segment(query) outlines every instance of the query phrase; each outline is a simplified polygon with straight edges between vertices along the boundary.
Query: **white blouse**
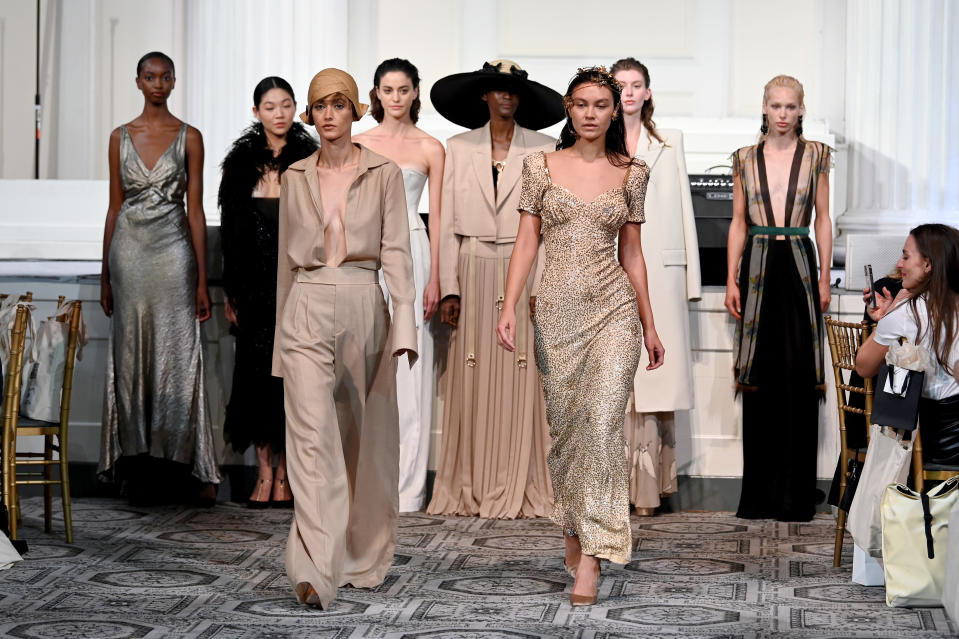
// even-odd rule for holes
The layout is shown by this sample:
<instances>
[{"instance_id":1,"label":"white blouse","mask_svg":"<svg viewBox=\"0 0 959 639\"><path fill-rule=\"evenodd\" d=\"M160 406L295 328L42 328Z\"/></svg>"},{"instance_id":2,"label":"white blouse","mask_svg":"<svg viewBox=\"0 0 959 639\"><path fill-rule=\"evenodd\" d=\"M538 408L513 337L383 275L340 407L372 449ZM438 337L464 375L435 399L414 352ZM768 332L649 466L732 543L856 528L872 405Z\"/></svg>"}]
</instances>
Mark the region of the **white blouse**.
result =
<instances>
[{"instance_id":1,"label":"white blouse","mask_svg":"<svg viewBox=\"0 0 959 639\"><path fill-rule=\"evenodd\" d=\"M890 346L901 337L908 339L910 343L916 343L919 330L911 303L906 302L899 305L879 320L875 334L875 342L884 346ZM936 374L932 376L927 375L924 382L923 397L938 400L959 395L959 383L941 365L937 364ZM917 343L928 350L935 356L932 345L932 334L927 306L924 297L919 297L916 303L916 310L921 320L922 336ZM956 362L959 358L959 338L950 347L948 362Z\"/></svg>"}]
</instances>

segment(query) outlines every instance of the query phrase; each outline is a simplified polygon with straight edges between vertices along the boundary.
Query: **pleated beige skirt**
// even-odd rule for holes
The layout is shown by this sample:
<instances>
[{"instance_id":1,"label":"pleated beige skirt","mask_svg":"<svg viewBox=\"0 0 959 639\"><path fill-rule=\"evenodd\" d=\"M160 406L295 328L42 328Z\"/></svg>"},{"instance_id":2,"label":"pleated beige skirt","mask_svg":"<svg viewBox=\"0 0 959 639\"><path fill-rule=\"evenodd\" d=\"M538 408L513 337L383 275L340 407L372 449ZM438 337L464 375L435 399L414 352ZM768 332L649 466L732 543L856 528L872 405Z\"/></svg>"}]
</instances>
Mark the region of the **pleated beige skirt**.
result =
<instances>
[{"instance_id":1,"label":"pleated beige skirt","mask_svg":"<svg viewBox=\"0 0 959 639\"><path fill-rule=\"evenodd\" d=\"M499 318L497 299L503 292L506 271L513 244L496 244L463 238L459 255L460 311L458 326L451 334L444 383L445 396L441 446L432 499L426 511L431 514L474 516L504 519L548 516L552 508L552 491L546 461L550 441L540 380L533 355L533 330L528 311L529 290L532 280L532 274L517 304L517 351L511 353L499 347L495 337L495 327Z\"/></svg>"},{"instance_id":2,"label":"pleated beige skirt","mask_svg":"<svg viewBox=\"0 0 959 639\"><path fill-rule=\"evenodd\" d=\"M677 492L677 475L675 451L675 412L638 413L634 411L631 401L625 416L624 429L630 462L629 494L631 503L638 508L658 508L661 504L661 499Z\"/></svg>"},{"instance_id":3,"label":"pleated beige skirt","mask_svg":"<svg viewBox=\"0 0 959 639\"><path fill-rule=\"evenodd\" d=\"M381 583L393 561L398 501L398 421L395 379L396 361L388 351L390 317L375 271L349 267L325 268L297 276L283 310L277 341L284 377L287 455L287 470L294 497L294 516L286 547L286 571L300 602L328 607L335 598L339 586L373 587Z\"/></svg>"}]
</instances>

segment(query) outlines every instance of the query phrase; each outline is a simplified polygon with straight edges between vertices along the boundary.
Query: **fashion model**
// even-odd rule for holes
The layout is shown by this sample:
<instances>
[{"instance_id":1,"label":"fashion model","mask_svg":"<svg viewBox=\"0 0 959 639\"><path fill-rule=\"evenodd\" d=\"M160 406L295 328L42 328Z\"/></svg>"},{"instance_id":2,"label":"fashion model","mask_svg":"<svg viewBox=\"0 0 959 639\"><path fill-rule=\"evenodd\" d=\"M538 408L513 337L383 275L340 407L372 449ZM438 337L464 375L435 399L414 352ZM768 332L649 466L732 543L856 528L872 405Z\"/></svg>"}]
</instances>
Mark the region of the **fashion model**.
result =
<instances>
[{"instance_id":1,"label":"fashion model","mask_svg":"<svg viewBox=\"0 0 959 639\"><path fill-rule=\"evenodd\" d=\"M646 263L651 304L656 310L660 338L669 348L671 355L655 374L637 374L624 426L630 457L630 499L637 515L651 516L664 498L678 490L675 454L675 411L691 410L694 403L691 353L689 335L689 302L701 298L701 284L697 236L685 158L682 131L674 129L658 129L653 119L654 104L648 67L629 56L619 60L609 69L622 87L622 109L629 156L644 160L650 171L646 194L646 209L654 213L643 227L643 247Z\"/></svg>"},{"instance_id":2,"label":"fashion model","mask_svg":"<svg viewBox=\"0 0 959 639\"><path fill-rule=\"evenodd\" d=\"M440 210L445 152L442 143L415 126L421 105L419 94L420 77L417 68L407 60L395 58L383 61L374 72L374 88L370 91L371 115L381 124L354 138L358 143L392 160L401 168L405 187L414 281L416 295L414 307L420 356L413 368L399 367L397 371L397 396L400 424L400 446L399 507L401 512L420 511L425 505L426 481L433 396L433 338L430 332L430 321L439 306L439 272ZM429 185L429 232L418 212L422 192L428 181Z\"/></svg>"},{"instance_id":3,"label":"fashion model","mask_svg":"<svg viewBox=\"0 0 959 639\"><path fill-rule=\"evenodd\" d=\"M828 206L830 147L802 138L802 118L805 112L803 87L794 77L779 75L768 82L763 93L761 142L738 150L732 156L734 188L733 217L729 230L727 254L728 276L725 307L738 322L734 347L737 388L742 394L743 420L743 485L737 516L745 518L770 518L785 521L810 521L824 496L816 487L818 404L824 392L822 313L830 303L829 269L831 264L832 232ZM820 272L816 272L816 254L808 234L814 208Z\"/></svg>"},{"instance_id":4,"label":"fashion model","mask_svg":"<svg viewBox=\"0 0 959 639\"><path fill-rule=\"evenodd\" d=\"M280 177L290 164L316 151L317 144L300 122L294 122L296 104L292 87L284 79L273 76L260 81L253 91L253 114L257 122L246 129L234 143L223 162L218 198L221 216L221 233L226 315L236 339L232 384L224 425L224 438L238 454L254 444L258 465L258 478L248 503L251 508L290 505L292 496L286 477L283 382L271 374L276 309L277 247ZM279 457L275 475L273 468L274 453Z\"/></svg>"},{"instance_id":5,"label":"fashion model","mask_svg":"<svg viewBox=\"0 0 959 639\"><path fill-rule=\"evenodd\" d=\"M398 421L396 397L396 361L405 352L411 366L416 360L415 298L403 174L393 162L351 141L351 124L364 115L368 107L360 102L354 78L340 69L324 69L312 79L302 120L315 127L321 139L321 149L291 165L281 178L277 284L277 312L273 374L284 378L288 478L294 495L294 515L286 550L286 571L300 602L328 609L340 586L371 587L381 584L393 560L398 502ZM381 267L393 304L392 322L377 276Z\"/></svg>"},{"instance_id":6,"label":"fashion model","mask_svg":"<svg viewBox=\"0 0 959 639\"><path fill-rule=\"evenodd\" d=\"M442 441L432 497L427 513L503 518L546 516L553 500L546 465L548 433L538 375L530 353L532 328L528 313L522 316L517 352L509 355L496 347L493 333L505 296L506 271L512 254L520 216L517 211L523 158L529 153L555 149L555 140L534 130L557 123L563 116L561 97L553 90L529 79L527 72L509 60L493 60L477 71L452 75L437 81L430 94L434 106L447 119L473 130L448 139L443 183L440 257L441 319L453 327L444 376L444 405ZM534 286L532 275L519 293L525 308Z\"/></svg>"},{"instance_id":7,"label":"fashion model","mask_svg":"<svg viewBox=\"0 0 959 639\"><path fill-rule=\"evenodd\" d=\"M644 202L649 170L644 161L631 158L626 149L618 82L603 66L578 70L564 98L568 115L557 152L532 154L525 160L519 209L523 212L508 275L505 305L496 329L499 343L509 351L516 350L518 318L515 311L523 285L534 262L541 233L545 250L545 266L534 315L536 356L540 368L552 441L548 462L555 497L551 518L565 530L567 569L576 580L569 599L573 606L596 602L601 558L621 565L629 562L632 550L626 448L622 424L644 342L652 371L663 364L665 351L656 331L648 294L640 226L645 221Z\"/></svg>"},{"instance_id":8,"label":"fashion model","mask_svg":"<svg viewBox=\"0 0 959 639\"><path fill-rule=\"evenodd\" d=\"M135 503L167 498L169 469L150 460L163 459L187 466L202 485L199 496L203 504L212 505L220 479L207 403L200 324L211 316L206 274L206 226L202 203L203 140L199 131L176 118L168 110L167 101L175 85L174 61L161 52L150 52L138 61L136 83L144 97L144 109L136 119L112 131L109 144L109 203L105 225L101 282L101 307L113 321L109 337L99 472L128 480L128 494ZM114 466L123 458L119 474L113 475Z\"/></svg>"}]
</instances>

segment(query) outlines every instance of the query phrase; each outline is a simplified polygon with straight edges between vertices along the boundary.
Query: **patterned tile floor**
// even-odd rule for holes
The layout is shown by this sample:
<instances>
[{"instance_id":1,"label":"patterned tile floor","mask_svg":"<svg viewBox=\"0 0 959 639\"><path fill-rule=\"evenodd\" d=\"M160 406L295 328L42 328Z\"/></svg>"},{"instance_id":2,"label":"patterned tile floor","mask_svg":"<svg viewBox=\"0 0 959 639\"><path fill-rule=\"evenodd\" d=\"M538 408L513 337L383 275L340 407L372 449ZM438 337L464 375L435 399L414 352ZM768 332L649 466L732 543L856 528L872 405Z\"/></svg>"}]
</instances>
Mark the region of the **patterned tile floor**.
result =
<instances>
[{"instance_id":1,"label":"patterned tile floor","mask_svg":"<svg viewBox=\"0 0 959 639\"><path fill-rule=\"evenodd\" d=\"M728 637L951 637L959 628L939 609L892 609L885 607L883 590L850 584L851 557L847 551L842 568L831 568L834 521L825 515L806 525L739 520L727 513L680 513L633 521L635 552L629 566L604 568L599 605L572 610L567 597L570 582L562 568L562 539L555 526L544 520L506 521L402 515L395 561L385 583L373 590L342 589L332 609L323 612L297 605L286 581L282 556L291 513L283 510L254 511L228 503L207 511L180 507L134 508L119 500L77 499L74 508L75 543L67 546L55 525L56 536L42 534L41 501L26 499L23 535L31 545L27 559L0 575L0 635L19 638L130 637L252 638L256 637L511 638Z\"/></svg>"}]
</instances>

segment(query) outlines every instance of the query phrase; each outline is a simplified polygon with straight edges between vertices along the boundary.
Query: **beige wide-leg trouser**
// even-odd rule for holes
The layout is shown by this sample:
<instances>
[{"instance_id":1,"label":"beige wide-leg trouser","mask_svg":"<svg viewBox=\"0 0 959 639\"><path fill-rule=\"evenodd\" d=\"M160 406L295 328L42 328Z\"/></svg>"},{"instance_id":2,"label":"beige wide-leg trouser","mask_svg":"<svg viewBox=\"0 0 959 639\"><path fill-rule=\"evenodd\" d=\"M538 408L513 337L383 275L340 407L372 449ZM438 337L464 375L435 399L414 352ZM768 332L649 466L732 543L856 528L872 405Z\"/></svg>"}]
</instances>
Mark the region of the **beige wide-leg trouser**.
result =
<instances>
[{"instance_id":1,"label":"beige wide-leg trouser","mask_svg":"<svg viewBox=\"0 0 959 639\"><path fill-rule=\"evenodd\" d=\"M327 607L334 600L339 586L374 587L383 581L393 559L398 501L398 422L395 383L395 360L387 350L391 319L374 271L349 266L298 272L283 311L278 339L285 388L287 470L294 497L294 516L286 551L286 572L301 602Z\"/></svg>"}]
</instances>

